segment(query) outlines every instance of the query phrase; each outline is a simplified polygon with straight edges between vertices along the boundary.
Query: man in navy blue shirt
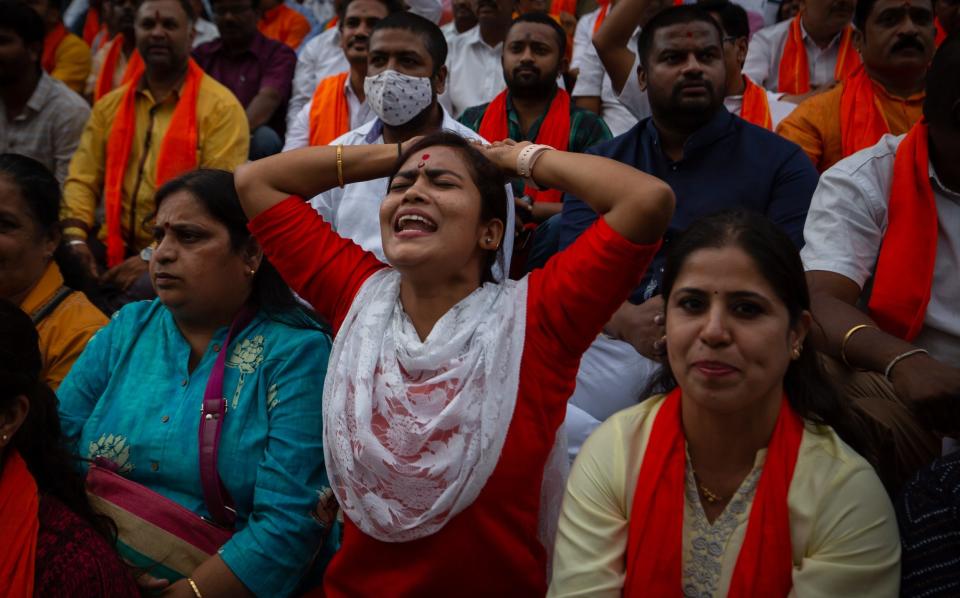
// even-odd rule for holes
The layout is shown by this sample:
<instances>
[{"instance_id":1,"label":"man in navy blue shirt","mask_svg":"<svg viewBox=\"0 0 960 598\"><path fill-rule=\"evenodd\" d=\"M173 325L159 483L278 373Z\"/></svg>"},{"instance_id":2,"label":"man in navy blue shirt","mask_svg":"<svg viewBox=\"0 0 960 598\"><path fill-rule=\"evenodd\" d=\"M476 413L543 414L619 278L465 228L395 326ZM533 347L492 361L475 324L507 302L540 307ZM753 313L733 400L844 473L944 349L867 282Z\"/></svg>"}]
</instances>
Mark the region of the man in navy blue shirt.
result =
<instances>
[{"instance_id":1,"label":"man in navy blue shirt","mask_svg":"<svg viewBox=\"0 0 960 598\"><path fill-rule=\"evenodd\" d=\"M664 252L673 238L698 218L727 209L746 209L763 213L786 232L799 248L802 244L804 222L818 179L817 171L800 147L729 113L723 106L726 76L722 44L736 42L723 36L721 29L708 13L692 4L664 9L645 25L638 43L639 67L637 73L641 88L647 91L652 115L624 134L586 151L624 162L668 182L676 195L676 210L660 252L632 297L605 328L610 337L602 338L585 354L568 418L568 429L589 433L589 425L580 426L571 410L582 409L600 423L614 407L635 402L657 364L663 350L662 301L658 290ZM560 247L568 246L599 217L585 202L567 194L561 217ZM577 445L576 431L567 437L572 448ZM634 350L612 339L619 339L632 345ZM606 403L610 409L596 407Z\"/></svg>"}]
</instances>

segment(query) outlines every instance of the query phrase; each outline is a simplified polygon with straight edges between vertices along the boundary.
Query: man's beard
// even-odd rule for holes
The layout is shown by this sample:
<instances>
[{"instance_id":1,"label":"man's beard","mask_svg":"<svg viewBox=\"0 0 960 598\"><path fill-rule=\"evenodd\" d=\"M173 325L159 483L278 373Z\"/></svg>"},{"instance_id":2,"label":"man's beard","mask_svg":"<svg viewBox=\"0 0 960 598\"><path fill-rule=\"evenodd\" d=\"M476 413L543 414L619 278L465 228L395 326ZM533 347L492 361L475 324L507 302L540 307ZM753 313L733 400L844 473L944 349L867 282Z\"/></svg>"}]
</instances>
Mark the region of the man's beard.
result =
<instances>
[{"instance_id":1,"label":"man's beard","mask_svg":"<svg viewBox=\"0 0 960 598\"><path fill-rule=\"evenodd\" d=\"M552 72L546 77L541 77L534 81L522 81L513 76L507 79L507 85L512 95L519 98L526 99L536 99L549 97L553 92L556 86L557 72Z\"/></svg>"}]
</instances>

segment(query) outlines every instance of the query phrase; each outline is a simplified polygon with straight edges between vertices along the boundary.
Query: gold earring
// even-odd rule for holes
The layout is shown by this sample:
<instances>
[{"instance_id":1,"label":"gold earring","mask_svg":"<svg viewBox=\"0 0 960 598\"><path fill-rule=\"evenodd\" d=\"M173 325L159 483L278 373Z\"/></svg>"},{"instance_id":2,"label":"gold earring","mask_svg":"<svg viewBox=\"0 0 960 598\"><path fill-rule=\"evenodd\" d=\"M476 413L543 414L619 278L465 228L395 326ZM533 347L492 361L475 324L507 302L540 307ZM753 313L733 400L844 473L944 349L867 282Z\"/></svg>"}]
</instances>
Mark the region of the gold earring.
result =
<instances>
[{"instance_id":1,"label":"gold earring","mask_svg":"<svg viewBox=\"0 0 960 598\"><path fill-rule=\"evenodd\" d=\"M251 277L255 275L256 274L256 270L252 269L250 269L248 273Z\"/></svg>"},{"instance_id":2,"label":"gold earring","mask_svg":"<svg viewBox=\"0 0 960 598\"><path fill-rule=\"evenodd\" d=\"M792 354L792 359L795 360L799 359L801 354L802 349L799 347L797 347L793 349Z\"/></svg>"}]
</instances>

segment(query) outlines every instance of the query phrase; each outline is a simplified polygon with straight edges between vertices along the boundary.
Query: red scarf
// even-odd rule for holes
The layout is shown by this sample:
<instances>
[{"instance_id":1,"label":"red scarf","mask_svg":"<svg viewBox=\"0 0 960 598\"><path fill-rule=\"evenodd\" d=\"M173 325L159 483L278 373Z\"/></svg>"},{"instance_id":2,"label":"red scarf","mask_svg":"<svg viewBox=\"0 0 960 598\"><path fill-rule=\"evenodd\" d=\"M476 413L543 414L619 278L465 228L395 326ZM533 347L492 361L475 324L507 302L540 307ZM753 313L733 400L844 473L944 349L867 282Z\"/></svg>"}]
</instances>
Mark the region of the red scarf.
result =
<instances>
[{"instance_id":1,"label":"red scarf","mask_svg":"<svg viewBox=\"0 0 960 598\"><path fill-rule=\"evenodd\" d=\"M842 151L845 157L875 144L885 134L890 132L874 88L875 84L869 77L862 65L842 83L840 106L840 119Z\"/></svg>"},{"instance_id":2,"label":"red scarf","mask_svg":"<svg viewBox=\"0 0 960 598\"><path fill-rule=\"evenodd\" d=\"M792 19L780 63L778 78L778 92L792 94L802 94L810 91L808 58L802 35L801 22L801 14ZM861 63L859 56L852 44L852 28L849 24L843 31L839 44L837 60L834 73L835 80L843 82Z\"/></svg>"},{"instance_id":3,"label":"red scarf","mask_svg":"<svg viewBox=\"0 0 960 598\"><path fill-rule=\"evenodd\" d=\"M668 395L656 416L641 467L631 512L626 557L626 576L623 593L626 598L682 596L682 536L685 493L685 440L681 418L681 392L678 387ZM782 597L788 594L792 586L792 552L787 495L793 476L803 432L803 423L784 396L750 512L746 534L738 556L728 594L737 597Z\"/></svg>"},{"instance_id":4,"label":"red scarf","mask_svg":"<svg viewBox=\"0 0 960 598\"><path fill-rule=\"evenodd\" d=\"M571 15L576 15L576 7L577 3L576 0L552 0L551 2L549 14L558 18L561 12L565 12Z\"/></svg>"},{"instance_id":5,"label":"red scarf","mask_svg":"<svg viewBox=\"0 0 960 598\"><path fill-rule=\"evenodd\" d=\"M570 95L564 90L558 89L540 126L535 143L549 145L558 150L567 151L571 127L570 112ZM479 135L490 142L503 140L509 137L507 110L507 91L503 90L488 106L479 127ZM526 195L539 202L562 202L562 192L555 190L537 190L528 185L524 191Z\"/></svg>"},{"instance_id":6,"label":"red scarf","mask_svg":"<svg viewBox=\"0 0 960 598\"><path fill-rule=\"evenodd\" d=\"M135 97L142 73L126 85L124 95L116 114L108 139L105 167L104 198L107 232L107 267L116 266L124 260L125 250L121 226L123 191L122 187L136 127ZM200 86L204 73L192 59L188 63L187 75L167 130L160 145L157 161L155 186L159 187L167 181L196 167L196 152L198 140L197 101Z\"/></svg>"},{"instance_id":7,"label":"red scarf","mask_svg":"<svg viewBox=\"0 0 960 598\"><path fill-rule=\"evenodd\" d=\"M23 597L32 597L34 592L36 547L39 528L38 510L39 506L38 488L24 461L15 448L9 447L0 474L0 555L0 596Z\"/></svg>"},{"instance_id":8,"label":"red scarf","mask_svg":"<svg viewBox=\"0 0 960 598\"><path fill-rule=\"evenodd\" d=\"M769 130L773 129L772 118L769 103L765 89L757 85L744 75L743 77L745 85L742 101L741 114L741 118L756 125L760 126Z\"/></svg>"},{"instance_id":9,"label":"red scarf","mask_svg":"<svg viewBox=\"0 0 960 598\"><path fill-rule=\"evenodd\" d=\"M313 96L309 116L309 144L313 146L326 145L338 137L350 130L350 121L349 106L344 91L345 85L350 73L348 71L325 78L317 87Z\"/></svg>"},{"instance_id":10,"label":"red scarf","mask_svg":"<svg viewBox=\"0 0 960 598\"><path fill-rule=\"evenodd\" d=\"M326 30L333 29L331 28L336 27L339 21L338 16L334 16L324 25L323 29Z\"/></svg>"},{"instance_id":11,"label":"red scarf","mask_svg":"<svg viewBox=\"0 0 960 598\"><path fill-rule=\"evenodd\" d=\"M124 34L119 34L112 40L97 78L94 93L94 101L96 101L114 89L113 80L124 42ZM122 78L121 85L128 83L134 79L139 79L145 68L144 64L137 50L134 50L126 64Z\"/></svg>"},{"instance_id":12,"label":"red scarf","mask_svg":"<svg viewBox=\"0 0 960 598\"><path fill-rule=\"evenodd\" d=\"M44 47L42 57L42 67L48 74L53 72L56 66L56 53L61 43L68 34L68 31L62 23L58 23L44 38Z\"/></svg>"},{"instance_id":13,"label":"red scarf","mask_svg":"<svg viewBox=\"0 0 960 598\"><path fill-rule=\"evenodd\" d=\"M895 156L888 210L888 224L879 253L868 310L871 316L883 330L911 342L922 328L932 288L938 236L938 218L934 195L929 176L928 137L928 125L920 120L901 142Z\"/></svg>"},{"instance_id":14,"label":"red scarf","mask_svg":"<svg viewBox=\"0 0 960 598\"><path fill-rule=\"evenodd\" d=\"M98 9L94 7L90 7L87 12L85 19L82 33L82 37L84 41L88 46L93 47L93 43L95 38L101 29L100 14Z\"/></svg>"},{"instance_id":15,"label":"red scarf","mask_svg":"<svg viewBox=\"0 0 960 598\"><path fill-rule=\"evenodd\" d=\"M935 21L936 34L935 41L935 46L939 48L939 47L946 38L947 36L946 32L938 18Z\"/></svg>"},{"instance_id":16,"label":"red scarf","mask_svg":"<svg viewBox=\"0 0 960 598\"><path fill-rule=\"evenodd\" d=\"M601 26L607 15L611 6L611 0L602 0L598 3L600 4L600 9L592 31L595 34Z\"/></svg>"}]
</instances>

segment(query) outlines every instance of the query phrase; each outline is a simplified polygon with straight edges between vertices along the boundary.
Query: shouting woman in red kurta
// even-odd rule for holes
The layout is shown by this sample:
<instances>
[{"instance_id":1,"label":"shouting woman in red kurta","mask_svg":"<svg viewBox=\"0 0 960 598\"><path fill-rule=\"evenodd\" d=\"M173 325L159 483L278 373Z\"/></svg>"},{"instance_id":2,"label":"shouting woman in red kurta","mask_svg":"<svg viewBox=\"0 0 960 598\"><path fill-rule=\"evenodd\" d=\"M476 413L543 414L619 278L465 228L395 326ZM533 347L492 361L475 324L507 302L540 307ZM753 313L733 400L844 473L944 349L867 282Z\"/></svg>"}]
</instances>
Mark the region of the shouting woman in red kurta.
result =
<instances>
[{"instance_id":1,"label":"shouting woman in red kurta","mask_svg":"<svg viewBox=\"0 0 960 598\"><path fill-rule=\"evenodd\" d=\"M341 548L325 572L325 596L542 596L546 589L546 550L537 535L544 468L572 392L581 355L636 284L652 258L672 214L673 194L663 182L610 159L509 142L479 149L453 134L442 133L407 143L398 161L396 146L309 147L248 164L237 171L236 183L254 235L289 284L333 324L336 338L324 390L324 443L328 472L346 524ZM508 219L503 175L528 177L533 183L581 196L604 216L573 245L521 280L496 282L497 257ZM339 236L303 201L333 186L390 175L390 184L379 214L384 252L391 266Z\"/></svg>"}]
</instances>

